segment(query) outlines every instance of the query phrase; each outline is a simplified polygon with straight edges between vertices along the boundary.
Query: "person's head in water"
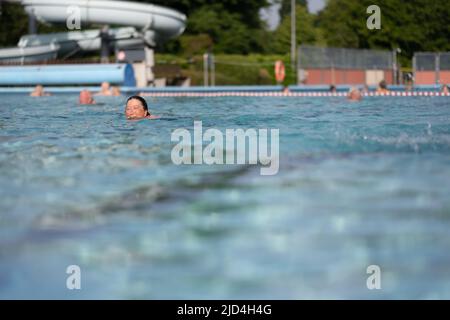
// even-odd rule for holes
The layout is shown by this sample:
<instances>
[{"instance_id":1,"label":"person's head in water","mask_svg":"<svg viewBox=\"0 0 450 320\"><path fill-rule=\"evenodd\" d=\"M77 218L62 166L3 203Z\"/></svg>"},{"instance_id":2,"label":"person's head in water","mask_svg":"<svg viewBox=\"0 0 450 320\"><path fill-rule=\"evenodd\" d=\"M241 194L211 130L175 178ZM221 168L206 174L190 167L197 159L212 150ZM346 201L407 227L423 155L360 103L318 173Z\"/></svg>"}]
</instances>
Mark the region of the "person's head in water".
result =
<instances>
[{"instance_id":1,"label":"person's head in water","mask_svg":"<svg viewBox=\"0 0 450 320\"><path fill-rule=\"evenodd\" d=\"M86 105L95 104L95 102L93 98L91 93L87 90L82 90L80 93L79 99L79 103L83 105Z\"/></svg>"},{"instance_id":2,"label":"person's head in water","mask_svg":"<svg viewBox=\"0 0 450 320\"><path fill-rule=\"evenodd\" d=\"M330 85L329 91L332 93L336 93L337 92L336 87L335 85Z\"/></svg>"},{"instance_id":3,"label":"person's head in water","mask_svg":"<svg viewBox=\"0 0 450 320\"><path fill-rule=\"evenodd\" d=\"M386 92L388 91L387 84L385 80L383 80L379 82L378 89L377 91L380 92Z\"/></svg>"},{"instance_id":4,"label":"person's head in water","mask_svg":"<svg viewBox=\"0 0 450 320\"><path fill-rule=\"evenodd\" d=\"M139 96L133 96L129 98L128 99L126 105L125 114L127 118L127 119L132 120L142 119L147 118L151 116L148 110L148 106L144 98L143 98Z\"/></svg>"},{"instance_id":5,"label":"person's head in water","mask_svg":"<svg viewBox=\"0 0 450 320\"><path fill-rule=\"evenodd\" d=\"M34 90L33 93L38 96L41 96L43 94L44 90L42 85L37 85Z\"/></svg>"},{"instance_id":6,"label":"person's head in water","mask_svg":"<svg viewBox=\"0 0 450 320\"><path fill-rule=\"evenodd\" d=\"M362 100L362 96L360 90L358 88L354 87L352 87L349 92L347 98L351 101L358 101Z\"/></svg>"},{"instance_id":7,"label":"person's head in water","mask_svg":"<svg viewBox=\"0 0 450 320\"><path fill-rule=\"evenodd\" d=\"M108 82L104 82L101 84L101 88L100 92L96 93L96 95L106 96L110 96L112 95L110 83Z\"/></svg>"},{"instance_id":8,"label":"person's head in water","mask_svg":"<svg viewBox=\"0 0 450 320\"><path fill-rule=\"evenodd\" d=\"M30 95L30 96L35 97L49 96L51 94L49 94L44 91L44 87L41 85L37 85L34 90Z\"/></svg>"},{"instance_id":9,"label":"person's head in water","mask_svg":"<svg viewBox=\"0 0 450 320\"><path fill-rule=\"evenodd\" d=\"M441 92L446 94L450 93L449 86L444 84L441 89Z\"/></svg>"},{"instance_id":10,"label":"person's head in water","mask_svg":"<svg viewBox=\"0 0 450 320\"><path fill-rule=\"evenodd\" d=\"M120 96L121 94L119 87L115 86L114 85L111 89L112 95L115 96Z\"/></svg>"}]
</instances>

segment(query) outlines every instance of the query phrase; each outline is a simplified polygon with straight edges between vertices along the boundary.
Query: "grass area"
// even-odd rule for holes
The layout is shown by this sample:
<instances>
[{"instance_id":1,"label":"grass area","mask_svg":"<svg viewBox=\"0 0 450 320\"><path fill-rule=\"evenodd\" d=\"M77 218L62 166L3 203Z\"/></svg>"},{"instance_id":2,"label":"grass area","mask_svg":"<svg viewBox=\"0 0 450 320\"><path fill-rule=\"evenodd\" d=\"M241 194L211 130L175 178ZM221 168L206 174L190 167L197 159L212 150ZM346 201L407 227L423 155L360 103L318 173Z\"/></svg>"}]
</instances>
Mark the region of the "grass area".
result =
<instances>
[{"instance_id":1,"label":"grass area","mask_svg":"<svg viewBox=\"0 0 450 320\"><path fill-rule=\"evenodd\" d=\"M275 61L280 60L284 61L286 68L286 75L284 85L295 84L296 80L295 72L290 67L290 55L263 55L259 54L241 55L216 54L215 56L216 65L216 85L275 85L274 67ZM192 85L203 85L203 56L199 55L188 58L181 56L162 54L156 54L156 65L177 65L181 68L183 76L190 77Z\"/></svg>"}]
</instances>

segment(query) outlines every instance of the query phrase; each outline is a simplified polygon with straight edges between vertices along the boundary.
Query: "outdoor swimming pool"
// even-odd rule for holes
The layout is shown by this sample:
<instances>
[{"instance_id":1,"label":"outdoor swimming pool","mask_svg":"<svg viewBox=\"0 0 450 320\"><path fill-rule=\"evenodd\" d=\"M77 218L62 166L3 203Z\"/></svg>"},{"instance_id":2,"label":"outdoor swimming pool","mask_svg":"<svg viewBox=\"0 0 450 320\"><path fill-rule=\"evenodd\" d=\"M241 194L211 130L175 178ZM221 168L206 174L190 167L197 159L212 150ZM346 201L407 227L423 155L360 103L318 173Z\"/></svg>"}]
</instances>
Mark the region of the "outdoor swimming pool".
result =
<instances>
[{"instance_id":1,"label":"outdoor swimming pool","mask_svg":"<svg viewBox=\"0 0 450 320\"><path fill-rule=\"evenodd\" d=\"M124 98L98 98L102 106L78 106L76 95L60 95L35 99L19 95L0 95L0 298L200 299L413 298L450 298L450 99L446 97L369 97L358 103L349 103L343 98L269 98L247 97L147 99L153 112L164 117L157 121L127 122L123 115ZM258 166L208 165L175 166L171 160L171 132L178 128L192 129L195 120L202 120L204 128L278 128L280 133L280 170L276 176L260 176ZM377 264L382 270L382 290L368 290L366 267ZM70 265L79 265L82 273L82 290L68 290L66 268Z\"/></svg>"}]
</instances>

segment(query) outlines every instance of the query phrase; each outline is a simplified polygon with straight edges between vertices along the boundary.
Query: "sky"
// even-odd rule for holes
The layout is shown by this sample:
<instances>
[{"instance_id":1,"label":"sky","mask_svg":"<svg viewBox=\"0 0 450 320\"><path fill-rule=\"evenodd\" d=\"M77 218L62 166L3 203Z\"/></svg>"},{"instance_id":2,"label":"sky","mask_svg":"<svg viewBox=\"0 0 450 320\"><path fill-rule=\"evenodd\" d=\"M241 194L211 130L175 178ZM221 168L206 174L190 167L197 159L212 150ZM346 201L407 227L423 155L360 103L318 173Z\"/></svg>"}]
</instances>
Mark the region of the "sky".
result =
<instances>
[{"instance_id":1,"label":"sky","mask_svg":"<svg viewBox=\"0 0 450 320\"><path fill-rule=\"evenodd\" d=\"M279 9L279 5L273 5L269 9L261 11L261 17L262 15L263 19L267 21L271 30L275 29L279 23L279 17L278 13ZM309 11L315 13L317 12L323 8L325 4L325 0L308 0L308 3Z\"/></svg>"}]
</instances>

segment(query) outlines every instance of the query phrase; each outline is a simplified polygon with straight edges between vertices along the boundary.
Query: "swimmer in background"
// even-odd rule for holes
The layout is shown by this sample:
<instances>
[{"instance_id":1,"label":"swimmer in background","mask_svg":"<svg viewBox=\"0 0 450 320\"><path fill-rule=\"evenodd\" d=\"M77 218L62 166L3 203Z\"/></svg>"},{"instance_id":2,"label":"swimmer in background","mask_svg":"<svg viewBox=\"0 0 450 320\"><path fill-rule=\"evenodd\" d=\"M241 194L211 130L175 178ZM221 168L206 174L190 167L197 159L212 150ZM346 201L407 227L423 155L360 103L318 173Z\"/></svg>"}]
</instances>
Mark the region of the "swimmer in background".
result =
<instances>
[{"instance_id":1,"label":"swimmer in background","mask_svg":"<svg viewBox=\"0 0 450 320\"><path fill-rule=\"evenodd\" d=\"M362 93L367 94L370 92L370 89L368 85L366 83L363 88Z\"/></svg>"},{"instance_id":2,"label":"swimmer in background","mask_svg":"<svg viewBox=\"0 0 450 320\"><path fill-rule=\"evenodd\" d=\"M121 96L121 93L119 87L115 86L114 86L111 88L112 96Z\"/></svg>"},{"instance_id":3,"label":"swimmer in background","mask_svg":"<svg viewBox=\"0 0 450 320\"><path fill-rule=\"evenodd\" d=\"M112 94L109 82L103 82L101 85L101 90L94 95L98 96L112 96Z\"/></svg>"},{"instance_id":4,"label":"swimmer in background","mask_svg":"<svg viewBox=\"0 0 450 320\"><path fill-rule=\"evenodd\" d=\"M79 104L82 105L92 105L96 104L96 103L93 98L91 92L87 90L83 90L80 92L79 99Z\"/></svg>"},{"instance_id":5,"label":"swimmer in background","mask_svg":"<svg viewBox=\"0 0 450 320\"><path fill-rule=\"evenodd\" d=\"M377 90L378 93L388 93L389 91L387 87L386 81L385 80L381 80L379 84Z\"/></svg>"},{"instance_id":6,"label":"swimmer in background","mask_svg":"<svg viewBox=\"0 0 450 320\"><path fill-rule=\"evenodd\" d=\"M411 92L413 91L413 87L412 83L407 83L405 86L405 92Z\"/></svg>"},{"instance_id":7,"label":"swimmer in background","mask_svg":"<svg viewBox=\"0 0 450 320\"><path fill-rule=\"evenodd\" d=\"M349 91L348 96L347 94L347 99L351 101L360 101L362 100L362 96L360 90L358 88L354 87L352 87Z\"/></svg>"},{"instance_id":8,"label":"swimmer in background","mask_svg":"<svg viewBox=\"0 0 450 320\"><path fill-rule=\"evenodd\" d=\"M51 96L51 94L45 92L43 86L41 85L37 85L32 93L30 93L30 96L35 97Z\"/></svg>"},{"instance_id":9,"label":"swimmer in background","mask_svg":"<svg viewBox=\"0 0 450 320\"><path fill-rule=\"evenodd\" d=\"M126 118L129 120L155 119L159 119L159 117L153 115L149 112L147 103L146 103L145 99L140 96L133 96L129 98L128 99L126 105L125 112Z\"/></svg>"},{"instance_id":10,"label":"swimmer in background","mask_svg":"<svg viewBox=\"0 0 450 320\"><path fill-rule=\"evenodd\" d=\"M441 93L448 94L450 93L449 86L445 84L444 84L441 89Z\"/></svg>"},{"instance_id":11,"label":"swimmer in background","mask_svg":"<svg viewBox=\"0 0 450 320\"><path fill-rule=\"evenodd\" d=\"M338 92L337 91L336 86L334 85L330 85L329 90L329 92L334 93Z\"/></svg>"}]
</instances>

